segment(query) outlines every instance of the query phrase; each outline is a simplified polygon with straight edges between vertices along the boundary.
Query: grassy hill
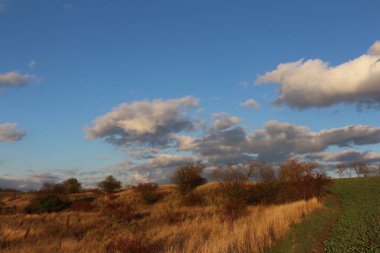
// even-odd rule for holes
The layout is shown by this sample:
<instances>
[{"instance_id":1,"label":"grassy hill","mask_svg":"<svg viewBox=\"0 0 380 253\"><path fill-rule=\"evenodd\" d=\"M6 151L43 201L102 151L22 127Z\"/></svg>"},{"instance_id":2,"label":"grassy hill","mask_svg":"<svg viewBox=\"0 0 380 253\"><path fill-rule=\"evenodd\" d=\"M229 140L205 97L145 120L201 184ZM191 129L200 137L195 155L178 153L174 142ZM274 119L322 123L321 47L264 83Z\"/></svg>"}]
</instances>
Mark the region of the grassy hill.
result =
<instances>
[{"instance_id":1,"label":"grassy hill","mask_svg":"<svg viewBox=\"0 0 380 253\"><path fill-rule=\"evenodd\" d=\"M330 193L325 202L325 208L314 213L305 219L299 224L294 225L288 234L280 241L275 244L268 252L291 252L295 253L320 252L380 252L380 177L365 177L363 178L341 179L334 180L334 184L330 188Z\"/></svg>"}]
</instances>

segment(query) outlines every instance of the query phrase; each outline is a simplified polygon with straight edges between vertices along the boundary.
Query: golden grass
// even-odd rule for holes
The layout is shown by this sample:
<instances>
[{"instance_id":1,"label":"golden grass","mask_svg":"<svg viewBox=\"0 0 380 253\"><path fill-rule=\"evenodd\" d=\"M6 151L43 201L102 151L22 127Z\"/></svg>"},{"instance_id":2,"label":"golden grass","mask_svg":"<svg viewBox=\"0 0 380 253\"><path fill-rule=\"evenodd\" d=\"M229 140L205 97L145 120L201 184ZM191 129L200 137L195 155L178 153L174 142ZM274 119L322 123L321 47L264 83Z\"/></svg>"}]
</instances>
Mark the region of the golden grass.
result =
<instances>
[{"instance_id":1,"label":"golden grass","mask_svg":"<svg viewBox=\"0 0 380 253\"><path fill-rule=\"evenodd\" d=\"M145 214L138 219L128 222L119 222L107 217L100 216L97 212L86 213L66 212L38 215L26 215L22 214L10 215L0 215L0 251L5 253L28 252L34 253L55 252L78 252L89 253L106 252L110 241L119 236L127 236L142 235L150 240L161 244L165 253L193 252L205 253L244 252L262 252L276 240L282 237L289 229L291 225L300 222L304 216L317 209L322 208L322 204L316 199L302 201L281 205L249 207L246 215L232 222L222 221L218 212L218 207L214 205L207 206L187 207L180 206L174 201L175 197L170 194L163 201L151 206L143 205L136 202L134 206L139 212ZM119 194L118 199L125 200L131 196L132 192L128 191ZM172 191L172 187L166 187L163 191Z\"/></svg>"}]
</instances>

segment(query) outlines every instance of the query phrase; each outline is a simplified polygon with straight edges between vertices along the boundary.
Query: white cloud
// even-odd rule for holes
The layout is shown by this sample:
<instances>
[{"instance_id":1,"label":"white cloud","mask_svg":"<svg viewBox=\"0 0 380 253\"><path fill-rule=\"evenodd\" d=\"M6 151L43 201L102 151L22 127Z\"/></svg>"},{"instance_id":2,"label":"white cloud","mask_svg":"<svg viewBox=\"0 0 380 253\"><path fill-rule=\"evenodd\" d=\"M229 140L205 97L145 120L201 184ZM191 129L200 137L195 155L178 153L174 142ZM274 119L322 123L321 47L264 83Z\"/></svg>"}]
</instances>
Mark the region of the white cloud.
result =
<instances>
[{"instance_id":1,"label":"white cloud","mask_svg":"<svg viewBox=\"0 0 380 253\"><path fill-rule=\"evenodd\" d=\"M24 86L30 82L32 82L36 81L36 77L31 75L25 74L20 73L16 71L12 71L14 72L9 72L1 74L0 75L0 89L7 87L20 87Z\"/></svg>"},{"instance_id":2,"label":"white cloud","mask_svg":"<svg viewBox=\"0 0 380 253\"><path fill-rule=\"evenodd\" d=\"M18 128L17 124L13 123L2 123L4 124L0 124L0 142L15 143L19 141L23 138L25 137L26 133L24 130Z\"/></svg>"},{"instance_id":3,"label":"white cloud","mask_svg":"<svg viewBox=\"0 0 380 253\"><path fill-rule=\"evenodd\" d=\"M125 145L130 146L137 145L145 145L153 147L165 147L175 141L175 134L182 132L193 131L195 127L193 120L187 113L198 105L198 100L191 97L183 97L178 99L163 100L143 101L135 102L131 104L123 104L115 108L110 112L98 118L94 121L93 127L85 129L86 135L86 139L91 140L91 139L102 138L111 143L117 145Z\"/></svg>"},{"instance_id":4,"label":"white cloud","mask_svg":"<svg viewBox=\"0 0 380 253\"><path fill-rule=\"evenodd\" d=\"M226 129L239 124L243 120L240 118L235 116L231 116L228 114L223 112L221 113L216 113L212 115L213 121L211 124L211 130L214 131L218 131Z\"/></svg>"},{"instance_id":5,"label":"white cloud","mask_svg":"<svg viewBox=\"0 0 380 253\"><path fill-rule=\"evenodd\" d=\"M260 107L259 103L253 99L249 99L239 105L242 107L245 108L250 108L259 109Z\"/></svg>"},{"instance_id":6,"label":"white cloud","mask_svg":"<svg viewBox=\"0 0 380 253\"><path fill-rule=\"evenodd\" d=\"M359 125L347 126L339 128L326 129L318 132L311 131L308 127L295 125L288 123L284 123L272 120L264 124L264 129L257 130L248 136L251 151L255 152L265 160L273 159L275 157L286 158L293 154L304 154L322 151L331 146L348 147L355 145L363 145L380 143L380 127L376 127Z\"/></svg>"},{"instance_id":7,"label":"white cloud","mask_svg":"<svg viewBox=\"0 0 380 253\"><path fill-rule=\"evenodd\" d=\"M371 48L368 53L357 58L336 66L329 66L329 64L318 59L304 60L288 63L279 64L276 69L269 72L257 78L256 83L260 84L267 83L280 83L279 96L275 103L279 105L288 105L289 107L302 109L312 107L324 107L333 105L339 103L374 106L379 106L380 102L380 71L379 50L380 44L378 40Z\"/></svg>"},{"instance_id":8,"label":"white cloud","mask_svg":"<svg viewBox=\"0 0 380 253\"><path fill-rule=\"evenodd\" d=\"M369 55L380 56L380 41L376 41L370 48L368 51L368 53Z\"/></svg>"},{"instance_id":9,"label":"white cloud","mask_svg":"<svg viewBox=\"0 0 380 253\"><path fill-rule=\"evenodd\" d=\"M190 136L186 136L180 135L178 136L175 137L175 138L177 142L177 150L182 151L189 151L194 150L194 149L196 146L195 139L196 141L195 137Z\"/></svg>"}]
</instances>

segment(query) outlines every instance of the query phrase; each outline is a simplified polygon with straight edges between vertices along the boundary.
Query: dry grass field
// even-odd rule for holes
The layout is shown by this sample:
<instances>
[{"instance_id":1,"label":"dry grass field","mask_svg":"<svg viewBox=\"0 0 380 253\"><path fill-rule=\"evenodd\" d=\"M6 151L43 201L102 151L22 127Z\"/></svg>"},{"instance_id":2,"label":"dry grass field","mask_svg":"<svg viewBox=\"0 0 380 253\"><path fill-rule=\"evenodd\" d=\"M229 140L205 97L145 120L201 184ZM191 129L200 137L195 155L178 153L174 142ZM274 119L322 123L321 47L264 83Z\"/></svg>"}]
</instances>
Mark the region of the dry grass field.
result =
<instances>
[{"instance_id":1,"label":"dry grass field","mask_svg":"<svg viewBox=\"0 0 380 253\"><path fill-rule=\"evenodd\" d=\"M101 194L87 193L85 197L93 196L97 198L91 203L93 210L67 210L55 213L35 214L29 214L21 213L22 208L28 203L29 194L13 194L2 198L3 206L12 207L15 213L4 214L0 215L0 251L6 253L33 252L38 253L49 252L81 252L85 253L108 252L192 252L196 253L253 252L262 252L285 234L292 224L299 223L303 217L316 210L322 208L322 204L315 198L278 205L263 205L249 206L237 219L229 219L221 215L217 192L218 184L206 184L195 190L207 196L204 204L192 206L183 206L174 185L160 186L157 191L163 196L161 200L153 204L144 204L138 193L131 189L117 193L111 198ZM76 194L69 197L73 199L80 199L85 194Z\"/></svg>"}]
</instances>

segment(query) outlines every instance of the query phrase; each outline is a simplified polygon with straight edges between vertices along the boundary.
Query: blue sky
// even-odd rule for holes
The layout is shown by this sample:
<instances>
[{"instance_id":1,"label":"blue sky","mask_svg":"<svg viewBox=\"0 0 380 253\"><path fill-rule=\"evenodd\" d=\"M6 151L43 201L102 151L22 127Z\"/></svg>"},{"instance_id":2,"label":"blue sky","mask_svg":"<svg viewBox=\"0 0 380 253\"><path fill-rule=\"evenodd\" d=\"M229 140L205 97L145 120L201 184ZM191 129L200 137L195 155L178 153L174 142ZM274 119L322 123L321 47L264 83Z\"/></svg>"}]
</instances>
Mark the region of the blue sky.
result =
<instances>
[{"instance_id":1,"label":"blue sky","mask_svg":"<svg viewBox=\"0 0 380 253\"><path fill-rule=\"evenodd\" d=\"M244 128L247 136L253 131L263 129L266 122L273 120L298 126L308 126L312 132L355 125L361 125L375 128L367 131L377 131L379 110L380 86L377 66L367 77L373 81L370 92L361 93L360 82L358 88L331 96L331 103L319 100L314 104L308 100L301 106L295 106L290 97L286 97L281 105L272 104L279 96L278 88L301 87L284 79L280 82L268 77L267 84L257 85L258 78L276 69L279 64L319 59L333 67L365 55L377 58L367 50L380 39L380 3L375 1L144 1L55 1L0 0L0 73L4 78L3 87L0 79L0 124L16 123L19 135L16 139L0 141L0 180L4 185L32 187L45 179L58 180L68 175L80 177L89 184L107 173L115 173L123 180L132 174L137 178L153 180L159 175L168 176L163 171L172 171L161 164L139 174L139 170L149 159L136 161L130 155L132 148L156 149L152 157L165 159L165 155L187 155L208 160L203 151L183 150L175 142L175 136L187 131L201 147L201 138L213 131L213 114L224 112L223 120L238 116L240 123L228 125L228 129ZM197 101L197 105L181 112L195 121L208 120L202 127L189 131L183 129L169 133L169 148L137 140L117 144L104 141L111 133L97 132L91 140L85 139L88 130L96 126L94 119L110 112L120 104L144 101L154 107L154 100L180 99L189 96ZM329 144L312 152L301 154L314 156L319 152L338 152L342 150L371 151L375 162L380 148L375 135L360 136L372 140L356 146ZM4 74L16 72L23 78L22 84L9 84ZM248 99L255 99L260 108L243 108L239 105ZM317 86L324 86L324 82L310 82L311 93L303 93L306 97L319 92ZM358 109L358 103L370 99L370 108ZM28 183L31 177L36 184ZM256 148L252 153L261 154ZM333 87L338 78L331 81ZM350 74L357 70L354 65ZM341 86L350 85L342 81ZM291 155L299 155L295 150ZM167 166L175 166L168 161ZM350 139L347 143L356 142Z\"/></svg>"}]
</instances>

